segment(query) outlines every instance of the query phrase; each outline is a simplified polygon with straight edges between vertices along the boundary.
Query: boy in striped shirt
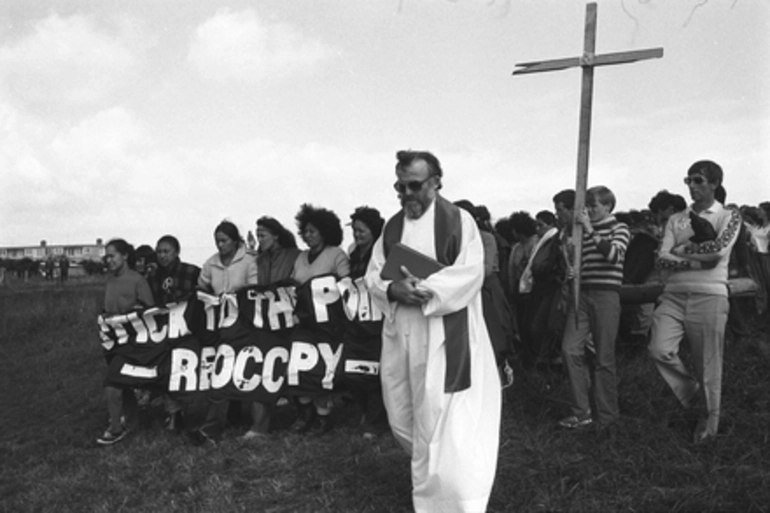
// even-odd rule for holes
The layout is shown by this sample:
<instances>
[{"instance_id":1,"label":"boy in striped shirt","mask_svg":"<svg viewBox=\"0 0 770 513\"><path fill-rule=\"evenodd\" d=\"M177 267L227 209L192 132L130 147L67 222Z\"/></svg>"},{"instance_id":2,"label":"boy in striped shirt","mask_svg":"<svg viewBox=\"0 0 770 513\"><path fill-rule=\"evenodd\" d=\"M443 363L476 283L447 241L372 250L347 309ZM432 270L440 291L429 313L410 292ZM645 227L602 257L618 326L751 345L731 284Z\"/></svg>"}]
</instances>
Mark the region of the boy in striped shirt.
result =
<instances>
[{"instance_id":1,"label":"boy in striped shirt","mask_svg":"<svg viewBox=\"0 0 770 513\"><path fill-rule=\"evenodd\" d=\"M603 186L595 186L586 191L586 211L574 213L577 222L583 225L582 257L581 262L581 291L577 314L570 304L562 344L562 354L570 384L572 414L558 422L561 427L578 428L587 426L595 420L590 407L589 393L591 382L591 372L586 360L586 340L592 335L595 348L595 364L593 369L594 397L597 411L595 417L601 429L616 422L619 417L616 370L615 347L621 308L619 294L623 276L623 265L630 234L627 225L616 220L612 213L616 203L615 197L611 190Z\"/></svg>"}]
</instances>

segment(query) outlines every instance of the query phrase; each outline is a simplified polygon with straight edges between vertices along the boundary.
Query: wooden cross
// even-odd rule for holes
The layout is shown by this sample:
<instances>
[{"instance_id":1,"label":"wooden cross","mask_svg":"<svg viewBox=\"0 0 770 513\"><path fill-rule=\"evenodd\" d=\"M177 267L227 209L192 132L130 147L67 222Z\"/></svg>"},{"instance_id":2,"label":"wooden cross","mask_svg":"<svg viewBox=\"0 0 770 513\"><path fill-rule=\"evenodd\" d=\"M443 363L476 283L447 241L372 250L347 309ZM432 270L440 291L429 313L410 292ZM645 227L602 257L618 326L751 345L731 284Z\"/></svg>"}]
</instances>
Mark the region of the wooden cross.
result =
<instances>
[{"instance_id":1,"label":"wooden cross","mask_svg":"<svg viewBox=\"0 0 770 513\"><path fill-rule=\"evenodd\" d=\"M585 197L588 174L594 67L599 66L621 64L662 57L664 48L660 48L595 55L595 47L597 16L597 3L587 3L586 14L583 56L577 57L515 64L517 68L512 75L517 75L561 70L576 67L582 67L582 82L577 172L574 212L581 212L585 206ZM572 238L575 252L573 257L574 295L574 304L576 314L579 305L582 249L582 226L573 218Z\"/></svg>"}]
</instances>

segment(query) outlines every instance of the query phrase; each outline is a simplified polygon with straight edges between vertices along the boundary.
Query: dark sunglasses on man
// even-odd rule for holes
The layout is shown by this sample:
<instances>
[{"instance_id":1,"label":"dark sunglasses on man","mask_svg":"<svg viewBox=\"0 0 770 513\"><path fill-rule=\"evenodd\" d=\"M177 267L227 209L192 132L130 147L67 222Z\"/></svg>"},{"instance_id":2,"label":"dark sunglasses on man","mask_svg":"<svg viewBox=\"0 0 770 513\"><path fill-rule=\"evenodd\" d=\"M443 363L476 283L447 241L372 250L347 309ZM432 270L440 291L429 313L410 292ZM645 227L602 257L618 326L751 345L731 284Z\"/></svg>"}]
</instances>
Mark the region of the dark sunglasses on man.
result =
<instances>
[{"instance_id":1,"label":"dark sunglasses on man","mask_svg":"<svg viewBox=\"0 0 770 513\"><path fill-rule=\"evenodd\" d=\"M684 182L687 186L688 185L692 184L697 186L702 185L708 180L704 177L699 175L695 175L693 176L688 176L684 178Z\"/></svg>"},{"instance_id":2,"label":"dark sunglasses on man","mask_svg":"<svg viewBox=\"0 0 770 513\"><path fill-rule=\"evenodd\" d=\"M404 194L408 188L412 193L416 193L420 191L424 185L433 175L432 175L421 181L410 181L405 183L397 181L393 185L394 189L400 194Z\"/></svg>"}]
</instances>

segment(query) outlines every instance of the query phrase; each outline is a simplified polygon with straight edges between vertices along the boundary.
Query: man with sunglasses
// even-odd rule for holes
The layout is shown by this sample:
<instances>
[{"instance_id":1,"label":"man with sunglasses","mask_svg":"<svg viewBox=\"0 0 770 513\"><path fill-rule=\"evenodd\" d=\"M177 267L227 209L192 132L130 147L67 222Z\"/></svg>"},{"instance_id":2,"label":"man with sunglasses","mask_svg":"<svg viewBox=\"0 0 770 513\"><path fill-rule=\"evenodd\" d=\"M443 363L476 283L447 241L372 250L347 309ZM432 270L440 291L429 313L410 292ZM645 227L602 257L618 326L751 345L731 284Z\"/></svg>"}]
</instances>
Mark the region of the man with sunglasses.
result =
<instances>
[{"instance_id":1,"label":"man with sunglasses","mask_svg":"<svg viewBox=\"0 0 770 513\"><path fill-rule=\"evenodd\" d=\"M714 195L723 182L722 168L712 161L703 160L692 164L684 181L694 202L685 210L672 215L667 222L656 266L668 274L664 290L653 316L649 352L659 371L682 405L699 415L693 435L693 443L702 443L713 439L717 434L720 412L722 366L725 326L729 310L727 282L729 257L741 227L740 214L723 206ZM691 213L709 222L716 232L716 237L706 241L692 242L694 235ZM689 341L694 369L692 374L687 370L678 356L679 345L684 335Z\"/></svg>"},{"instance_id":2,"label":"man with sunglasses","mask_svg":"<svg viewBox=\"0 0 770 513\"><path fill-rule=\"evenodd\" d=\"M429 152L402 151L397 153L395 188L403 208L388 221L373 250L366 277L369 292L384 314L381 374L384 401L393 434L412 458L413 507L417 511L485 511L496 471L501 409L501 387L491 343L484 323L480 292L484 277L484 252L481 238L473 218L440 195L442 172L438 159ZM405 266L400 267L402 277L381 274L391 251L398 242L438 262L440 269L420 280Z\"/></svg>"}]
</instances>

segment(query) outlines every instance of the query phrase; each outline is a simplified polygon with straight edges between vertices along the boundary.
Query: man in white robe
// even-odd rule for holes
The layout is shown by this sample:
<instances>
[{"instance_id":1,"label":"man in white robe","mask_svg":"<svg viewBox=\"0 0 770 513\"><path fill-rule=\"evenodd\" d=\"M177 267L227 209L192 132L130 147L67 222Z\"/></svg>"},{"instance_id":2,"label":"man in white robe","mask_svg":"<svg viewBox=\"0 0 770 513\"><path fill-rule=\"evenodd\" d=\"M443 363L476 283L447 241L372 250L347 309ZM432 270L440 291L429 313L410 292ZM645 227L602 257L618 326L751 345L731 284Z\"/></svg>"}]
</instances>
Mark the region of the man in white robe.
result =
<instances>
[{"instance_id":1,"label":"man in white robe","mask_svg":"<svg viewBox=\"0 0 770 513\"><path fill-rule=\"evenodd\" d=\"M480 291L484 277L482 239L471 216L438 195L442 174L438 160L430 152L410 152L397 153L396 185L403 209L391 219L375 245L366 278L370 293L384 314L381 371L384 400L393 435L412 457L413 506L417 512L484 512L486 508L496 472L501 410L501 386L492 348L483 317ZM442 269L421 280L402 267L403 279L387 280L380 276L393 242L399 242L444 264Z\"/></svg>"}]
</instances>

